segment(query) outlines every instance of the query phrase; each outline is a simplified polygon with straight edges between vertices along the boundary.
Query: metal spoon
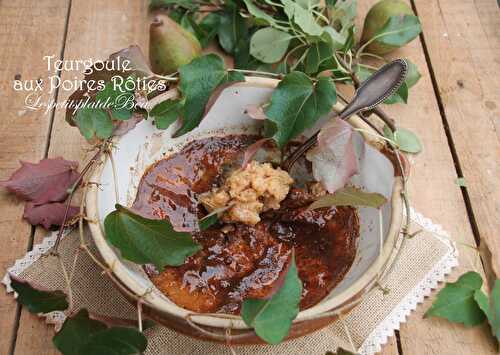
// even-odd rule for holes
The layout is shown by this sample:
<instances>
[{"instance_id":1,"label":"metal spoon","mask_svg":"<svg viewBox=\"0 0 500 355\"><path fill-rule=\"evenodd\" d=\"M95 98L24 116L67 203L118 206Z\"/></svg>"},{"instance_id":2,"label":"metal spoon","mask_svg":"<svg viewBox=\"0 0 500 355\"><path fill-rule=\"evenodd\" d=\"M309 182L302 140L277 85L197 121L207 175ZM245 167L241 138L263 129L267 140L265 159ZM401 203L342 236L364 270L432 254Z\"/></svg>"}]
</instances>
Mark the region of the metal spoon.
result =
<instances>
[{"instance_id":1,"label":"metal spoon","mask_svg":"<svg viewBox=\"0 0 500 355\"><path fill-rule=\"evenodd\" d=\"M351 100L338 115L338 118L344 120L357 113L372 109L384 101L395 92L397 91L406 78L408 70L408 65L406 61L402 59L398 59L385 65L375 72L370 78L363 82L356 91L354 96ZM289 171L295 162L316 143L319 131L302 144L288 157L281 164L282 169Z\"/></svg>"}]
</instances>

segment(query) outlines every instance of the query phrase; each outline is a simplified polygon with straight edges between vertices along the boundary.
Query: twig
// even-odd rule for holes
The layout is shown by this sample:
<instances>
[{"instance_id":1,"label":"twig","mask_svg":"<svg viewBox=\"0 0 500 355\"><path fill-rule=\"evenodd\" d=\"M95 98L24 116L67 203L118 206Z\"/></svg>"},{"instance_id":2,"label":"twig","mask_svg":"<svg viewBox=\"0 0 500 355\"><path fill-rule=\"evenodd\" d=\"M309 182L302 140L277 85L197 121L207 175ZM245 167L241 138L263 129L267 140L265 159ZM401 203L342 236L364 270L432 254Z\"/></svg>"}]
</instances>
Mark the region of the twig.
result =
<instances>
[{"instance_id":1,"label":"twig","mask_svg":"<svg viewBox=\"0 0 500 355\"><path fill-rule=\"evenodd\" d=\"M138 320L138 327L140 332L144 331L143 330L142 317L142 299L139 299L137 302Z\"/></svg>"},{"instance_id":2,"label":"twig","mask_svg":"<svg viewBox=\"0 0 500 355\"><path fill-rule=\"evenodd\" d=\"M73 295L71 287L71 280L63 261L60 255L56 255L57 260L58 259L61 269L64 279L66 283L66 287L68 296L68 310L71 310L73 307Z\"/></svg>"},{"instance_id":3,"label":"twig","mask_svg":"<svg viewBox=\"0 0 500 355\"><path fill-rule=\"evenodd\" d=\"M233 72L239 72L245 74L252 74L257 75L274 77L278 78L282 78L283 76L283 74L279 74L275 73L260 71L250 70L241 69L229 68L226 70Z\"/></svg>"},{"instance_id":4,"label":"twig","mask_svg":"<svg viewBox=\"0 0 500 355\"><path fill-rule=\"evenodd\" d=\"M71 203L73 197L75 192L82 182L85 175L90 169L98 159L105 149L109 141L105 141L100 147L98 151L86 165L82 170L79 175L77 179L71 188L69 194L68 198L66 202L66 206L64 215L63 220L59 229L54 246L51 251L51 255L58 255L58 247L66 224Z\"/></svg>"},{"instance_id":5,"label":"twig","mask_svg":"<svg viewBox=\"0 0 500 355\"><path fill-rule=\"evenodd\" d=\"M338 316L344 328L344 330L348 338L348 340L354 353L358 352L355 346L349 329L346 323L342 314L343 313L339 313Z\"/></svg>"},{"instance_id":6,"label":"twig","mask_svg":"<svg viewBox=\"0 0 500 355\"><path fill-rule=\"evenodd\" d=\"M116 171L116 166L111 149L107 149L109 150L106 150L106 154L107 154L110 160L112 168L113 173L114 187L115 193L115 197L116 203L119 203L119 190Z\"/></svg>"}]
</instances>

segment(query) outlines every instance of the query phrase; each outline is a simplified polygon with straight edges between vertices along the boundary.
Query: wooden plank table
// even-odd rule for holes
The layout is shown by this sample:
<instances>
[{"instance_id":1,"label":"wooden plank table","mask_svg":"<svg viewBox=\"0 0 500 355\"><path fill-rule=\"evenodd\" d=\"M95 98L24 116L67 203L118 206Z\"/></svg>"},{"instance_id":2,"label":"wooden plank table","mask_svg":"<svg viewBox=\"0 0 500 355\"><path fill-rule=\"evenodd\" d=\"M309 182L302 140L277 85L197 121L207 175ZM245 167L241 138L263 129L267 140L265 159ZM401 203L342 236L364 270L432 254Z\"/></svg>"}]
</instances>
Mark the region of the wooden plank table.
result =
<instances>
[{"instance_id":1,"label":"wooden plank table","mask_svg":"<svg viewBox=\"0 0 500 355\"><path fill-rule=\"evenodd\" d=\"M500 226L500 183L499 179L500 137L500 12L496 0L411 0L412 7L419 16L424 29L421 37L393 55L408 58L418 66L423 77L412 91L409 104L385 107L392 117L396 117L399 124L416 132L424 143L424 151L412 159L412 173L409 190L413 207L443 226L460 245L460 265L449 279L453 279L465 271L473 269L485 274L491 280L498 277L500 270L500 239L496 236ZM145 2L134 0L18 0L14 2L0 1L0 94L0 179L7 178L18 165L17 160L36 161L44 157L63 156L67 159L84 161L86 145L77 130L68 128L62 110L53 110L45 114L24 110L25 94L12 90L12 81L17 74L26 79L45 78L53 73L48 71L43 56L52 55L61 59L103 59L112 52L135 43L147 48L148 16ZM432 302L434 295L417 309L383 349L383 354L488 354L496 352L496 345L485 326L469 329L437 319L422 319L422 315ZM0 354L56 354L51 339L53 331L37 317L17 306L14 300L2 290L0 294ZM46 235L43 230L32 228L21 219L23 205L13 197L2 192L0 196L0 234L2 238L1 273ZM375 0L359 1L359 12L363 16ZM57 91L49 95L58 101L66 100L70 91ZM464 177L468 187L460 188L455 182L457 177ZM69 79L80 73L62 72L62 79ZM481 260L474 250L466 246L480 246Z\"/></svg>"}]
</instances>

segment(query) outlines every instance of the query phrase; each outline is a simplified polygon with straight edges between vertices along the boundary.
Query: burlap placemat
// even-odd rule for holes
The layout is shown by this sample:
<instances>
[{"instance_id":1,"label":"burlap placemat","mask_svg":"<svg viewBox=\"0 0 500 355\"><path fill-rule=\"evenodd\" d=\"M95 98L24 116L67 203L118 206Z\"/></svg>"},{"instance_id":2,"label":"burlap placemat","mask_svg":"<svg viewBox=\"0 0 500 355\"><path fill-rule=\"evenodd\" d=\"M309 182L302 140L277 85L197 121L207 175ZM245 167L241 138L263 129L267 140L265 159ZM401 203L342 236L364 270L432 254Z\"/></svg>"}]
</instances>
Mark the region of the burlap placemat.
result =
<instances>
[{"instance_id":1,"label":"burlap placemat","mask_svg":"<svg viewBox=\"0 0 500 355\"><path fill-rule=\"evenodd\" d=\"M456 248L445 231L418 213L412 211L412 231L422 229L422 232L407 241L402 248L400 256L382 285L388 292L376 289L369 294L358 306L340 321L310 335L274 346L246 346L235 348L236 353L243 355L285 354L290 355L307 353L312 354L323 354L327 351L335 351L338 346L348 349L352 349L351 341L360 354L373 354L380 351L381 347L411 312L451 270L458 263ZM105 315L133 319L137 316L137 311L113 286L86 254L82 252L77 260L75 273L72 282L72 287L75 306L89 309L89 311ZM65 283L56 258L47 254L55 240L55 234L45 238L43 243L34 246L33 250L8 269L9 273L49 289L65 289ZM161 326L155 326L144 331L148 338L147 354L191 355L230 354L230 349L224 345L196 340L179 334ZM71 269L79 242L78 236L73 232L64 237L59 248L64 263ZM62 312L53 312L45 316L48 323L61 324L65 317ZM13 291L10 287L10 279L7 274L3 280L8 292ZM94 247L87 232L90 245Z\"/></svg>"}]
</instances>

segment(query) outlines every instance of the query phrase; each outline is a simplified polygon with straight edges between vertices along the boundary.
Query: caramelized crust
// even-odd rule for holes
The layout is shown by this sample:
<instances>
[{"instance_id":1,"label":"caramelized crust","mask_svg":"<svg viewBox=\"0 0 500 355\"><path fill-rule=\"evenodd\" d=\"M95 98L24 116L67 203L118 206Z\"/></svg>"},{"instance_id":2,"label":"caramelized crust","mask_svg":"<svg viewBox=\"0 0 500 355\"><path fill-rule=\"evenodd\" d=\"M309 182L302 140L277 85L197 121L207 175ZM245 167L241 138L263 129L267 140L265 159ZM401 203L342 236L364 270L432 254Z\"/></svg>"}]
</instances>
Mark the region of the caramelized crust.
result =
<instances>
[{"instance_id":1,"label":"caramelized crust","mask_svg":"<svg viewBox=\"0 0 500 355\"><path fill-rule=\"evenodd\" d=\"M305 188L292 187L290 191L275 191L287 197L277 207L261 214L254 226L240 223L226 224L217 224L202 232L196 231L197 221L205 213L197 204L201 194L218 189L226 179L224 175L227 165L235 161L246 147L255 141L256 137L243 136L209 137L190 143L179 152L155 164L143 176L133 208L144 216L151 218L167 218L178 230L189 230L193 232L193 238L202 246L202 250L190 257L180 267L167 267L159 273L146 269L156 287L179 306L198 312L212 312L239 313L243 298L268 298L280 287L288 269L293 250L300 278L303 283L303 293L300 305L302 309L310 307L322 300L342 279L354 261L359 224L355 209L348 207L308 210L307 206L323 191L315 185L309 185ZM212 195L212 203L224 203L235 196L228 191L219 191ZM245 188L235 190L241 200L253 201L253 194L245 192L249 187L244 184Z\"/></svg>"}]
</instances>

